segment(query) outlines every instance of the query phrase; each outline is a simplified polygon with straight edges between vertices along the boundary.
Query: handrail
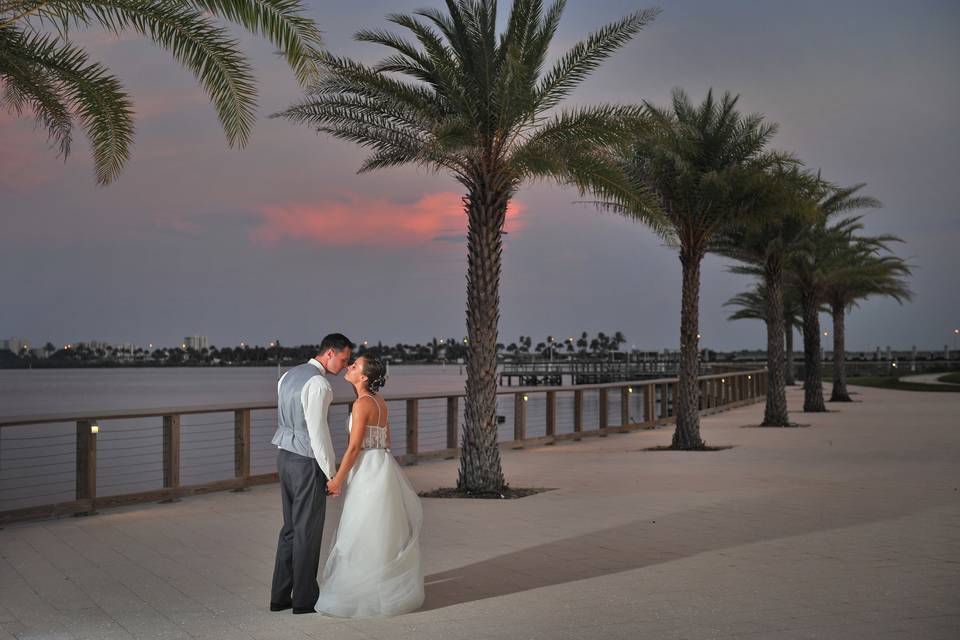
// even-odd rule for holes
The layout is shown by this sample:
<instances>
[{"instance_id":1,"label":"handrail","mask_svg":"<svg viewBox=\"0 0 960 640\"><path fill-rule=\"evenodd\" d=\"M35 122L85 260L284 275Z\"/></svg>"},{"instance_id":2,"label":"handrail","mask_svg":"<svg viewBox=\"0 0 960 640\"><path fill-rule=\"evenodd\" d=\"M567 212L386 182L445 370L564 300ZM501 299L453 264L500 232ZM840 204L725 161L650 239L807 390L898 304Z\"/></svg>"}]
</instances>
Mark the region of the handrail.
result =
<instances>
[{"instance_id":1,"label":"handrail","mask_svg":"<svg viewBox=\"0 0 960 640\"><path fill-rule=\"evenodd\" d=\"M193 494L226 490L241 490L251 486L278 481L277 473L251 474L252 430L251 412L276 409L275 401L130 410L90 411L1 418L0 427L7 427L70 422L75 423L75 499L67 502L36 505L0 511L0 523L72 514L79 515L95 513L97 508L159 500L166 501ZM672 404L676 397L676 377L585 385L516 387L497 390L497 396L513 396L513 440L497 442L502 447L522 448L529 444L546 444L653 427L675 421ZM162 417L162 486L141 492L100 496L97 491L97 444L101 421L150 417ZM385 395L385 401L405 403L407 453L396 456L402 463L415 464L419 459L457 456L460 439L460 402L465 392L436 392L432 393ZM205 413L233 413L233 477L192 485L181 485L181 416ZM698 376L700 413L710 413L754 402L766 393L767 371L759 369ZM420 451L421 400L446 399L445 438L441 435L440 448ZM545 395L543 436L527 437L527 408L529 396ZM572 432L557 433L558 393L573 393ZM585 392L597 391L596 429L584 430ZM610 401L611 391L619 394L620 420L611 427ZM631 394L639 399L639 415L631 415ZM355 398L336 397L333 405L350 404ZM423 415L437 417L435 411ZM74 455L58 452L55 456Z\"/></svg>"}]
</instances>

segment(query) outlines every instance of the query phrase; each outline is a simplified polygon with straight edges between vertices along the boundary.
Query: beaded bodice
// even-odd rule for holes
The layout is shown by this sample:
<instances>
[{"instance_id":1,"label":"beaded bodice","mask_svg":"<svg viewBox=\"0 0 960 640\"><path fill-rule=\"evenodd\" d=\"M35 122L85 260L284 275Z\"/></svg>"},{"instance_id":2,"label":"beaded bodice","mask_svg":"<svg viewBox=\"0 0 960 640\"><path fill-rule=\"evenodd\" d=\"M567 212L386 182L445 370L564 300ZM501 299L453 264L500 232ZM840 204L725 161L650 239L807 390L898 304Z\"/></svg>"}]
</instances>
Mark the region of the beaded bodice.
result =
<instances>
[{"instance_id":1,"label":"beaded bodice","mask_svg":"<svg viewBox=\"0 0 960 640\"><path fill-rule=\"evenodd\" d=\"M389 435L388 426L366 425L361 447L365 450L368 449L389 449ZM348 422L348 432L352 432L352 414ZM378 407L378 422L379 420L379 404Z\"/></svg>"},{"instance_id":2,"label":"beaded bodice","mask_svg":"<svg viewBox=\"0 0 960 640\"><path fill-rule=\"evenodd\" d=\"M388 449L388 427L384 426L366 425L365 431L361 447L365 450L368 449ZM348 424L348 432L352 432L352 416L349 417Z\"/></svg>"},{"instance_id":3,"label":"beaded bodice","mask_svg":"<svg viewBox=\"0 0 960 640\"><path fill-rule=\"evenodd\" d=\"M364 438L362 444L362 449L384 449L388 448L388 434L387 427L382 427L369 425L365 427Z\"/></svg>"}]
</instances>

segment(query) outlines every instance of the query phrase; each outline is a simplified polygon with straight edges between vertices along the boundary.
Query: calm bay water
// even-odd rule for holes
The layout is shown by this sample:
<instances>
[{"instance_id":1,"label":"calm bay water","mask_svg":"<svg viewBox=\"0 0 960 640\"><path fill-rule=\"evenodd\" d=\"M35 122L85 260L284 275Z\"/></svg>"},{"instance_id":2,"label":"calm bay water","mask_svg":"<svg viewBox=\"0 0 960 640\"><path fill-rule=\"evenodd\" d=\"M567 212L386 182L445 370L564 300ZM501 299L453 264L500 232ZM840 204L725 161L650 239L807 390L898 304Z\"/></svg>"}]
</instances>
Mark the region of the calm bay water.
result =
<instances>
[{"instance_id":1,"label":"calm bay water","mask_svg":"<svg viewBox=\"0 0 960 640\"><path fill-rule=\"evenodd\" d=\"M139 409L269 401L276 398L277 369L272 367L211 368L148 368L0 370L0 417L19 416L80 411L106 411L118 409ZM391 394L406 394L432 392L463 392L465 378L458 365L396 365L390 368L390 376L384 392ZM340 375L330 378L337 398L352 398L352 387Z\"/></svg>"}]
</instances>

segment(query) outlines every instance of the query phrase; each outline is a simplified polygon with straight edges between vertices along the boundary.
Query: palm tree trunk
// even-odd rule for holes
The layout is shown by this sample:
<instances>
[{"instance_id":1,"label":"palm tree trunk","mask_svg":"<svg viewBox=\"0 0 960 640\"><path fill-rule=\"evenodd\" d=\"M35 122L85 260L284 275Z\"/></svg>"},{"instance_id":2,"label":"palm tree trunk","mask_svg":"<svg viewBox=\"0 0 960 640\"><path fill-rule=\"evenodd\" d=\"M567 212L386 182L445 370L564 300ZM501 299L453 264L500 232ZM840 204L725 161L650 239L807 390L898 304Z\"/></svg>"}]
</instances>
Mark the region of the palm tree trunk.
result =
<instances>
[{"instance_id":1,"label":"palm tree trunk","mask_svg":"<svg viewBox=\"0 0 960 640\"><path fill-rule=\"evenodd\" d=\"M786 357L785 384L791 386L796 384L795 375L794 340L794 325L790 320L785 319L784 327L786 346Z\"/></svg>"},{"instance_id":2,"label":"palm tree trunk","mask_svg":"<svg viewBox=\"0 0 960 640\"><path fill-rule=\"evenodd\" d=\"M676 406L676 425L671 447L675 449L685 450L702 449L705 445L700 436L699 413L698 348L698 325L700 270L703 252L682 249L680 257L682 265L682 289L680 354Z\"/></svg>"},{"instance_id":3,"label":"palm tree trunk","mask_svg":"<svg viewBox=\"0 0 960 640\"><path fill-rule=\"evenodd\" d=\"M834 332L833 341L833 381L831 397L831 402L852 402L847 389L845 365L845 306L842 301L834 300L831 305Z\"/></svg>"},{"instance_id":4,"label":"palm tree trunk","mask_svg":"<svg viewBox=\"0 0 960 640\"><path fill-rule=\"evenodd\" d=\"M458 490L472 492L500 492L505 486L497 440L496 407L496 351L499 315L499 286L501 273L502 233L509 196L509 190L496 190L485 177L480 177L465 199L468 222L467 244L468 254L466 323L468 336L465 415L458 482Z\"/></svg>"},{"instance_id":5,"label":"palm tree trunk","mask_svg":"<svg viewBox=\"0 0 960 640\"><path fill-rule=\"evenodd\" d=\"M804 356L804 412L823 412L827 410L825 406L823 396L821 366L822 368L819 314L819 308L816 296L803 292L802 299Z\"/></svg>"},{"instance_id":6,"label":"palm tree trunk","mask_svg":"<svg viewBox=\"0 0 960 640\"><path fill-rule=\"evenodd\" d=\"M783 270L778 261L771 260L766 263L764 276L767 293L766 307L767 331L767 358L768 380L765 411L762 426L776 426L783 427L789 425L785 388L784 318L783 295Z\"/></svg>"}]
</instances>

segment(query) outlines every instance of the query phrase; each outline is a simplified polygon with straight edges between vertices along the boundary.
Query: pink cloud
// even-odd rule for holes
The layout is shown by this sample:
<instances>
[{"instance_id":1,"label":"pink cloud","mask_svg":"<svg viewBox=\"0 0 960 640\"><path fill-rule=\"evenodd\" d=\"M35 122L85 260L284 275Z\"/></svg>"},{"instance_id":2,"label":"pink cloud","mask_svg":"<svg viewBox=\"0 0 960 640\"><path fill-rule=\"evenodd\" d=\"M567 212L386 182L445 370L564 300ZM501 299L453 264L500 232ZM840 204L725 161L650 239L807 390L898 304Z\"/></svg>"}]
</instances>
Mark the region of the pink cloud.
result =
<instances>
[{"instance_id":1,"label":"pink cloud","mask_svg":"<svg viewBox=\"0 0 960 640\"><path fill-rule=\"evenodd\" d=\"M250 232L251 242L263 246L272 247L289 240L310 242L321 245L344 245L393 246L412 245L465 236L467 224L461 195L453 192L427 193L414 203L397 203L386 198L352 194L344 201L307 204L292 203L265 207L260 213L263 218L261 224ZM526 226L521 216L527 207L521 202L513 201L508 209L506 231L516 231Z\"/></svg>"}]
</instances>

